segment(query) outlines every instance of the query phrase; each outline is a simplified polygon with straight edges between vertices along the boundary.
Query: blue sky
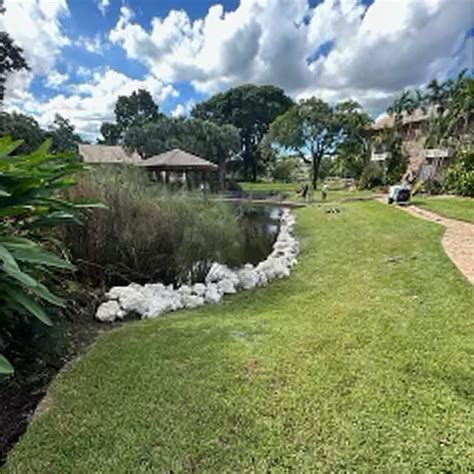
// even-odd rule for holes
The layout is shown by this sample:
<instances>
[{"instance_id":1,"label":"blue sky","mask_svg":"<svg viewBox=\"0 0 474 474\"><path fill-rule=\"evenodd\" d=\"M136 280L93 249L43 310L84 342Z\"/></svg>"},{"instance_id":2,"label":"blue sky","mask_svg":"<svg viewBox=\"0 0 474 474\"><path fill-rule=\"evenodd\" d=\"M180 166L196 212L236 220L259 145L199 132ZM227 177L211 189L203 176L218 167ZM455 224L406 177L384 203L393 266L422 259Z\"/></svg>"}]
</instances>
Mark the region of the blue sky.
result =
<instances>
[{"instance_id":1,"label":"blue sky","mask_svg":"<svg viewBox=\"0 0 474 474\"><path fill-rule=\"evenodd\" d=\"M226 0L222 1L194 0L4 0L7 10L0 23L24 49L32 72L17 74L8 81L6 108L31 114L46 127L58 112L70 118L82 135L94 140L102 121L113 120L113 106L118 94L127 94L140 87L149 89L162 110L171 115L187 114L194 104L221 90L244 83L271 83L279 86L296 99L315 95L332 102L348 98L356 99L373 115L379 114L402 88L421 86L433 77L444 78L466 67L472 70L474 34L471 0Z\"/></svg>"}]
</instances>

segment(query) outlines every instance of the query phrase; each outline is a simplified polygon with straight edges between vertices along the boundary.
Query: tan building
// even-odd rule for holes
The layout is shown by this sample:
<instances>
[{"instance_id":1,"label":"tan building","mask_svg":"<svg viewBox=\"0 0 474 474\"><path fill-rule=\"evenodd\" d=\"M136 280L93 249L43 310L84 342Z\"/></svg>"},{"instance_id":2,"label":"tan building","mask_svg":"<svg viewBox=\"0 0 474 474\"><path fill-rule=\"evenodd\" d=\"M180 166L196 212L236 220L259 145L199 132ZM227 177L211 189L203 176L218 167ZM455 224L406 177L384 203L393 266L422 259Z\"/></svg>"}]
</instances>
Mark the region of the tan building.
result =
<instances>
[{"instance_id":1,"label":"tan building","mask_svg":"<svg viewBox=\"0 0 474 474\"><path fill-rule=\"evenodd\" d=\"M407 169L403 178L410 180L417 178L424 181L438 177L442 171L449 162L452 155L452 150L447 148L431 148L427 146L427 140L429 133L431 124L436 112L434 108L424 110L420 108L415 110L412 114L404 114L402 121L402 152L407 160ZM384 135L389 130L395 126L395 119L394 115L384 114L376 120L372 126L373 134L371 160L376 162L385 163L390 157L390 152L384 140Z\"/></svg>"}]
</instances>

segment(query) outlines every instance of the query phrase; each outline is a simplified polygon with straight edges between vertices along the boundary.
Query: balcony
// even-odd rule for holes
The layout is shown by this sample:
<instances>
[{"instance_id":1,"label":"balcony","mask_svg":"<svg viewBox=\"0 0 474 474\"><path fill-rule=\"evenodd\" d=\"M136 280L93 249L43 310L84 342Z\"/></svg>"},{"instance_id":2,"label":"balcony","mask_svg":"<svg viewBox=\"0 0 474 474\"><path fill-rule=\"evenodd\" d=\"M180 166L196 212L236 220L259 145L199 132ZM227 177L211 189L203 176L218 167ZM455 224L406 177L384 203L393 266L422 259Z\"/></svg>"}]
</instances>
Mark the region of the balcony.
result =
<instances>
[{"instance_id":1,"label":"balcony","mask_svg":"<svg viewBox=\"0 0 474 474\"><path fill-rule=\"evenodd\" d=\"M389 152L382 152L372 151L371 157L371 161L377 161L379 162L388 160L391 156L391 153Z\"/></svg>"}]
</instances>

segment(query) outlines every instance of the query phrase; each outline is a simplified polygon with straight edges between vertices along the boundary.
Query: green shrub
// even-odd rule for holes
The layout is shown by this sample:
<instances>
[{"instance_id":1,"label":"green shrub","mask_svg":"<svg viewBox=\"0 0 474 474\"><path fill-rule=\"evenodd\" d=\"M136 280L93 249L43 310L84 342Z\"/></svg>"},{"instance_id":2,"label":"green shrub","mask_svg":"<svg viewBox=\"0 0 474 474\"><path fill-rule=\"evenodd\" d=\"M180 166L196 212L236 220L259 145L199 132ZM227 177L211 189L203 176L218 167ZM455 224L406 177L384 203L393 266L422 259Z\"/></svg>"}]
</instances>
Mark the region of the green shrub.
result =
<instances>
[{"instance_id":1,"label":"green shrub","mask_svg":"<svg viewBox=\"0 0 474 474\"><path fill-rule=\"evenodd\" d=\"M460 151L454 162L447 170L444 176L444 187L446 191L466 196L474 196L474 148L465 148Z\"/></svg>"},{"instance_id":2,"label":"green shrub","mask_svg":"<svg viewBox=\"0 0 474 474\"><path fill-rule=\"evenodd\" d=\"M385 184L384 170L380 163L374 162L369 162L365 167L361 175L358 185L360 188L369 189Z\"/></svg>"},{"instance_id":3,"label":"green shrub","mask_svg":"<svg viewBox=\"0 0 474 474\"><path fill-rule=\"evenodd\" d=\"M172 194L149 179L145 171L134 168L112 167L95 167L93 172L84 173L79 177L77 186L69 190L69 197L76 199L96 199L108 205L106 210L95 210L85 219L83 227L66 228L64 240L78 266L78 275L82 282L96 286L109 286L117 284L156 282L179 283L202 277L212 261L222 261L224 257L237 250L239 233L235 219L226 205L208 200L198 195L180 192Z\"/></svg>"},{"instance_id":4,"label":"green shrub","mask_svg":"<svg viewBox=\"0 0 474 474\"><path fill-rule=\"evenodd\" d=\"M26 316L34 316L46 325L51 325L51 319L42 305L63 306L63 300L51 292L47 286L50 282L53 270L70 270L74 268L70 262L59 257L47 249L53 246L49 236L50 229L59 224L78 222L77 215L81 206L75 205L57 197L58 190L70 186L73 182L71 176L83 167L75 154L65 153L56 155L49 153L49 146L47 142L31 154L25 155L11 155L22 145L21 141L14 142L9 138L0 138L0 333L0 342L5 346L14 332L15 325ZM11 373L13 369L6 359L0 355L0 374Z\"/></svg>"}]
</instances>

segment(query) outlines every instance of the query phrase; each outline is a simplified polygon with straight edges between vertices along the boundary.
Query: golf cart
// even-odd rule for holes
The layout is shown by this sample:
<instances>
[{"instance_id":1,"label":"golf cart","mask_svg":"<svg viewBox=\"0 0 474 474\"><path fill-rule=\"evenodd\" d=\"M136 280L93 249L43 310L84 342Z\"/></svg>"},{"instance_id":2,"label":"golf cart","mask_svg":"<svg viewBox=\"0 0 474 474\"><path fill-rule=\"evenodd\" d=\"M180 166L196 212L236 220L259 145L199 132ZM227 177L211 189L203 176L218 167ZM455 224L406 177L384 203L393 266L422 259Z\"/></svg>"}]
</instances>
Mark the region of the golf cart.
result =
<instances>
[{"instance_id":1,"label":"golf cart","mask_svg":"<svg viewBox=\"0 0 474 474\"><path fill-rule=\"evenodd\" d=\"M410 202L411 192L409 184L400 184L394 185L389 187L388 200L388 204L408 205Z\"/></svg>"}]
</instances>

